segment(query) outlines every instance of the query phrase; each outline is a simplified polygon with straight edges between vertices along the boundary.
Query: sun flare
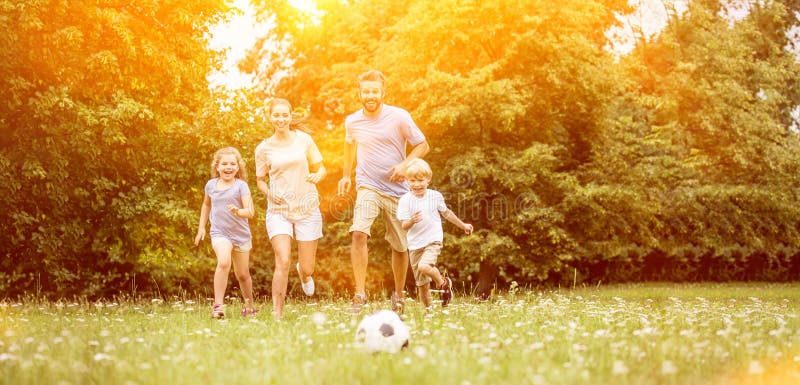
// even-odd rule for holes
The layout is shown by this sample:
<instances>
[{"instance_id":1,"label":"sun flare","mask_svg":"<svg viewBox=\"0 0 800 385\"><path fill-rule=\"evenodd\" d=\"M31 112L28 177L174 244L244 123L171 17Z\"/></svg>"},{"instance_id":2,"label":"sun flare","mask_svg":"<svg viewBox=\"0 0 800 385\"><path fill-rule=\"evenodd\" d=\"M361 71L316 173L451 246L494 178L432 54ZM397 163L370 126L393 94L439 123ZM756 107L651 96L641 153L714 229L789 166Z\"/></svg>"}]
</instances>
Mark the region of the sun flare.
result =
<instances>
[{"instance_id":1,"label":"sun flare","mask_svg":"<svg viewBox=\"0 0 800 385\"><path fill-rule=\"evenodd\" d=\"M210 74L208 78L212 87L223 87L229 89L239 89L253 86L256 80L254 75L241 73L237 68L237 62L245 56L248 49L252 48L258 40L268 34L273 26L271 22L260 20L257 15L258 12L250 0L232 0L231 5L235 13L227 20L210 28L209 48L216 51L225 52L225 57L221 69ZM312 22L317 22L321 12L316 7L313 0L288 0L290 5L312 16Z\"/></svg>"},{"instance_id":2,"label":"sun flare","mask_svg":"<svg viewBox=\"0 0 800 385\"><path fill-rule=\"evenodd\" d=\"M318 12L318 9L316 8L314 0L289 0L289 4L298 9L304 11L312 13Z\"/></svg>"}]
</instances>

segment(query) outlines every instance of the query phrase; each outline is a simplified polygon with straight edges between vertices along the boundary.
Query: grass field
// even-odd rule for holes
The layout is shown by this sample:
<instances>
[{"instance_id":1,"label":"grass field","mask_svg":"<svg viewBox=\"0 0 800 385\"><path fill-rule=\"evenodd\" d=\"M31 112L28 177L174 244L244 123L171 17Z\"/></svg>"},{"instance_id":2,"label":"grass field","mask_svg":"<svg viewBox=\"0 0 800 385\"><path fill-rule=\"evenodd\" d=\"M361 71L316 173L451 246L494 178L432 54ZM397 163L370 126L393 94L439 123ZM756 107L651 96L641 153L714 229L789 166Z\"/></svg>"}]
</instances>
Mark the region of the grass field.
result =
<instances>
[{"instance_id":1,"label":"grass field","mask_svg":"<svg viewBox=\"0 0 800 385\"><path fill-rule=\"evenodd\" d=\"M473 384L800 384L800 284L706 284L700 285L644 284L541 291L516 290L482 302L457 296L452 307L425 312L419 304L410 302L403 318L412 331L410 348L396 355L366 353L353 343L356 324L362 317L349 315L346 299L321 298L316 301L290 300L282 322L270 318L269 303L261 303L263 310L256 318L240 318L238 303L228 304L228 318L222 321L209 319L210 301L206 299L108 303L80 303L0 302L0 384L191 384ZM372 299L368 311L389 308L389 300Z\"/></svg>"}]
</instances>

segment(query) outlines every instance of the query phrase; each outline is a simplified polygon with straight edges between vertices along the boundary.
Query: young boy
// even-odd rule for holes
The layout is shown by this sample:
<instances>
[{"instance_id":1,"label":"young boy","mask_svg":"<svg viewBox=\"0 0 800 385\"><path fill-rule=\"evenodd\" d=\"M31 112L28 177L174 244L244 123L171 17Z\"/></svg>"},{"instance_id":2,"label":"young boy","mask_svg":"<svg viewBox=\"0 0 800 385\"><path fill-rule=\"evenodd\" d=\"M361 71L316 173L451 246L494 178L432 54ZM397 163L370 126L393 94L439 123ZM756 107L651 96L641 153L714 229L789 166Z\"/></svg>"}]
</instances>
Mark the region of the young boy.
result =
<instances>
[{"instance_id":1,"label":"young boy","mask_svg":"<svg viewBox=\"0 0 800 385\"><path fill-rule=\"evenodd\" d=\"M465 234L472 234L473 226L462 221L447 207L441 193L427 188L432 178L432 171L428 163L416 157L408 162L406 168L406 177L409 183L410 191L401 197L398 203L397 217L401 222L402 228L407 231L407 237L410 261L417 287L420 300L426 308L430 306L430 282L433 281L442 292L442 306L447 307L452 298L452 282L450 278L443 277L435 265L441 251L443 238L442 217L464 230Z\"/></svg>"}]
</instances>

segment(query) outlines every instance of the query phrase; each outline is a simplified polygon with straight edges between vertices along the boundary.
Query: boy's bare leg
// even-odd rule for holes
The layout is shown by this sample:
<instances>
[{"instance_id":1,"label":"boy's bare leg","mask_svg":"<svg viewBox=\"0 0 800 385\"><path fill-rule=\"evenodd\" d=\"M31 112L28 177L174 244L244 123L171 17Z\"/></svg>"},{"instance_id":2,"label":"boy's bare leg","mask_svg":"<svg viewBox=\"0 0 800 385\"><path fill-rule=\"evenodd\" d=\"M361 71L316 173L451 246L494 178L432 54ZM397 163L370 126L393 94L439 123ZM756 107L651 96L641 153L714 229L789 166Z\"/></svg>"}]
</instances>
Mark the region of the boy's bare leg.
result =
<instances>
[{"instance_id":1,"label":"boy's bare leg","mask_svg":"<svg viewBox=\"0 0 800 385\"><path fill-rule=\"evenodd\" d=\"M441 287L441 286L444 281L444 279L441 274L439 270L434 265L426 264L420 264L418 268L421 273L431 278L436 285L437 288Z\"/></svg>"},{"instance_id":2,"label":"boy's bare leg","mask_svg":"<svg viewBox=\"0 0 800 385\"><path fill-rule=\"evenodd\" d=\"M425 308L429 308L431 305L430 287L430 283L421 286L417 286L418 297L420 301L424 306Z\"/></svg>"}]
</instances>

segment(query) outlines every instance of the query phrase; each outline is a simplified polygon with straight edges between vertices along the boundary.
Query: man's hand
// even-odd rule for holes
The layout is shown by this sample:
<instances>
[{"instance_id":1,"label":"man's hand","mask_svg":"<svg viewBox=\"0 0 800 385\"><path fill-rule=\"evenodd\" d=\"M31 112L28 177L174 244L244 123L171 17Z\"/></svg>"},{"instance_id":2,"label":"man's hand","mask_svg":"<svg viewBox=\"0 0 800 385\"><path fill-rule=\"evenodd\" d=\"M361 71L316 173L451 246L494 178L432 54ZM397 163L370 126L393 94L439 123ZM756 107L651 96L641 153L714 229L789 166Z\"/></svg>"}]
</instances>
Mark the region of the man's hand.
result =
<instances>
[{"instance_id":1,"label":"man's hand","mask_svg":"<svg viewBox=\"0 0 800 385\"><path fill-rule=\"evenodd\" d=\"M352 182L351 181L350 177L345 176L340 179L338 183L338 195L344 195L348 193L350 191Z\"/></svg>"},{"instance_id":2,"label":"man's hand","mask_svg":"<svg viewBox=\"0 0 800 385\"><path fill-rule=\"evenodd\" d=\"M401 182L406 180L405 169L406 169L405 162L403 162L394 166L389 170L391 174L390 181L395 182Z\"/></svg>"}]
</instances>

